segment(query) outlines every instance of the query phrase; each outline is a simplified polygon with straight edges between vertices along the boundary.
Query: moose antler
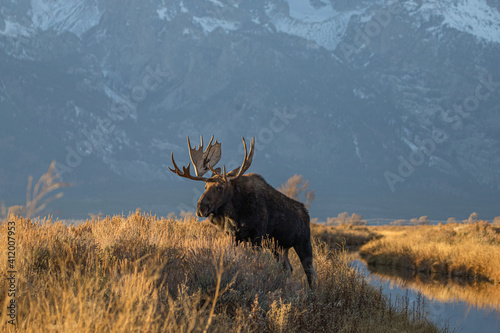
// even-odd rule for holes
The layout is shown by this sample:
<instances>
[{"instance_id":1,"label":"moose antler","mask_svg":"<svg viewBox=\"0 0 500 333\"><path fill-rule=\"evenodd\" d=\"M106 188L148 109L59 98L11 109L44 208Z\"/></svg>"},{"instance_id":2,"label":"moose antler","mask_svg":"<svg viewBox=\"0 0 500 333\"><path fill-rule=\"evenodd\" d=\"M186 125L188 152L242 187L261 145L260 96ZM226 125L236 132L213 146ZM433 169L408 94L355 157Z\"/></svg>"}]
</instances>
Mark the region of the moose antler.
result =
<instances>
[{"instance_id":1,"label":"moose antler","mask_svg":"<svg viewBox=\"0 0 500 333\"><path fill-rule=\"evenodd\" d=\"M173 152L172 151L171 156L172 161L174 168L174 170L169 167L167 168L171 171L177 174L178 176L183 177L188 179L205 181L209 179L205 177L203 177L192 176L190 173L190 163L188 163L187 167L182 166L182 171L180 170L176 164L173 156Z\"/></svg>"},{"instance_id":2,"label":"moose antler","mask_svg":"<svg viewBox=\"0 0 500 333\"><path fill-rule=\"evenodd\" d=\"M182 177L194 180L209 181L214 181L214 176L216 175L225 182L236 179L245 173L251 165L254 151L255 138L252 138L249 154L244 137L242 138L245 152L244 160L241 166L227 173L224 164L222 174L220 168L214 169L215 166L219 161L221 157L221 143L216 141L212 144L214 136L212 136L207 148L203 151L203 137L201 136L201 143L199 147L192 148L189 137L187 138L191 162L185 167L183 166L181 171L175 162L172 151L171 157L174 169L169 168L169 170ZM209 170L213 172L213 176L209 178L202 176ZM191 175L190 170L191 163L193 164L196 176Z\"/></svg>"},{"instance_id":3,"label":"moose antler","mask_svg":"<svg viewBox=\"0 0 500 333\"><path fill-rule=\"evenodd\" d=\"M201 143L199 147L191 147L189 136L186 141L188 142L190 159L193 164L196 176L190 174L190 163L188 163L187 167L183 167L182 171L178 168L174 160L172 151L171 157L174 167L173 171L169 166L169 170L182 177L194 180L199 180L206 181L210 178L202 177L206 172L213 169L213 167L217 164L221 157L221 143L216 142L212 144L214 136L212 135L211 139L206 149L203 151L203 136L200 137Z\"/></svg>"},{"instance_id":4,"label":"moose antler","mask_svg":"<svg viewBox=\"0 0 500 333\"><path fill-rule=\"evenodd\" d=\"M245 154L242 165L239 167L231 171L227 174L227 177L230 177L232 181L233 180L238 178L242 175L248 170L251 165L253 157L254 151L255 141L255 137L253 137L251 141L250 151L248 154L246 143L244 138L242 136L242 138Z\"/></svg>"},{"instance_id":5,"label":"moose antler","mask_svg":"<svg viewBox=\"0 0 500 333\"><path fill-rule=\"evenodd\" d=\"M197 176L203 176L207 171L212 169L220 160L221 152L221 144L216 139L214 144L211 142L214 141L214 136L211 137L207 148L203 152L203 135L201 135L200 138L201 143L199 147L191 148L191 143L189 140L189 135L187 139L189 148L189 157L195 168L194 171Z\"/></svg>"}]
</instances>

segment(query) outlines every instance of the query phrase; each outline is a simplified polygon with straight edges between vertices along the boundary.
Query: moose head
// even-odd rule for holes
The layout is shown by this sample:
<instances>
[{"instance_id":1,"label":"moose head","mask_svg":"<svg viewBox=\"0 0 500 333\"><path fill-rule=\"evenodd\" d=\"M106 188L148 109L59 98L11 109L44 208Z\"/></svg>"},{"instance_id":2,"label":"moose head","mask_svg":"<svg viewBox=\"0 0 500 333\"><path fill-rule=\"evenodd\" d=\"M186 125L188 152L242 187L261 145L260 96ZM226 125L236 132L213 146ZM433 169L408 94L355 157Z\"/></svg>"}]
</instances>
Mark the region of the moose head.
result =
<instances>
[{"instance_id":1,"label":"moose head","mask_svg":"<svg viewBox=\"0 0 500 333\"><path fill-rule=\"evenodd\" d=\"M201 136L201 146L192 148L189 137L187 137L190 158L191 162L185 167L183 166L181 171L175 162L172 151L171 157L174 169L169 168L169 170L184 178L205 182L205 191L201 196L197 204L197 216L202 217L208 217L212 214L216 214L219 209L231 200L234 188L232 185L238 179L248 170L252 162L255 142L255 138L252 138L249 153L247 150L247 146L244 138L242 138L245 153L243 162L241 166L227 173L224 164L221 172L221 168L215 168L221 157L221 143L216 141L212 144L214 136L212 136L207 147L204 150L203 137ZM191 175L190 168L193 163L195 175ZM203 177L209 171L213 172L211 177Z\"/></svg>"}]
</instances>

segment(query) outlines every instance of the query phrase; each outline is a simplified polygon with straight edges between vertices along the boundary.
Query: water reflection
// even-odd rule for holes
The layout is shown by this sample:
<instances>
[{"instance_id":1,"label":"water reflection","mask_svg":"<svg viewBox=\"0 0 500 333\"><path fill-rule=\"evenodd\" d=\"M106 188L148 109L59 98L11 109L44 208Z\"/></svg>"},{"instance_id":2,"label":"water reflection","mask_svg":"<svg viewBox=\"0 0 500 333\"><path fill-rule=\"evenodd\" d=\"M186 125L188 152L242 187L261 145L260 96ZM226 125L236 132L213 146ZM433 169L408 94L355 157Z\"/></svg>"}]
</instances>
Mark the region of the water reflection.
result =
<instances>
[{"instance_id":1,"label":"water reflection","mask_svg":"<svg viewBox=\"0 0 500 333\"><path fill-rule=\"evenodd\" d=\"M390 267L384 267L368 266L368 270L379 277L388 280L397 285L415 290L419 290L427 298L444 302L452 302L461 301L479 309L494 310L500 313L500 285L483 282L481 283L468 282L461 279L441 279L433 278L427 274L412 274L410 271L402 272Z\"/></svg>"},{"instance_id":2,"label":"water reflection","mask_svg":"<svg viewBox=\"0 0 500 333\"><path fill-rule=\"evenodd\" d=\"M406 295L411 299L418 299L418 292L423 295L431 318L442 325L446 325L458 332L500 332L500 286L488 283L468 283L464 281L448 279L444 280L438 280L422 274L413 274L407 271L403 272L393 269L368 266L361 259L356 259L351 262L360 272L369 278L371 284L378 288L382 288L384 294L394 297Z\"/></svg>"}]
</instances>

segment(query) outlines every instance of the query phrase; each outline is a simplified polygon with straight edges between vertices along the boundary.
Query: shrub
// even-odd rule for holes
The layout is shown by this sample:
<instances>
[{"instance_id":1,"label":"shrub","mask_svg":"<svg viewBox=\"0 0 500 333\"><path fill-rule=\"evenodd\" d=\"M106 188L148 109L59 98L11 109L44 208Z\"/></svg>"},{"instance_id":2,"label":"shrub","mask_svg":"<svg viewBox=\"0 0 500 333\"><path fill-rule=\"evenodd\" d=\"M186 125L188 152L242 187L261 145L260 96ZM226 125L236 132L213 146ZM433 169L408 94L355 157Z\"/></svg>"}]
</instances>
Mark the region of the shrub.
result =
<instances>
[{"instance_id":1,"label":"shrub","mask_svg":"<svg viewBox=\"0 0 500 333\"><path fill-rule=\"evenodd\" d=\"M342 212L344 213L339 213L337 217L335 217L327 218L327 222L326 225L343 225L360 226L364 226L368 223L367 222L366 220L362 220L362 215L360 215L353 213L350 217L347 212Z\"/></svg>"},{"instance_id":2,"label":"shrub","mask_svg":"<svg viewBox=\"0 0 500 333\"><path fill-rule=\"evenodd\" d=\"M315 196L313 190L308 190L309 186L309 181L303 179L301 175L296 174L289 178L285 184L281 185L277 190L295 200L305 203L306 208L310 208L309 207Z\"/></svg>"},{"instance_id":3,"label":"shrub","mask_svg":"<svg viewBox=\"0 0 500 333\"><path fill-rule=\"evenodd\" d=\"M397 226L402 226L406 224L406 220L402 219L397 219L399 220L395 220L390 223L390 225Z\"/></svg>"}]
</instances>

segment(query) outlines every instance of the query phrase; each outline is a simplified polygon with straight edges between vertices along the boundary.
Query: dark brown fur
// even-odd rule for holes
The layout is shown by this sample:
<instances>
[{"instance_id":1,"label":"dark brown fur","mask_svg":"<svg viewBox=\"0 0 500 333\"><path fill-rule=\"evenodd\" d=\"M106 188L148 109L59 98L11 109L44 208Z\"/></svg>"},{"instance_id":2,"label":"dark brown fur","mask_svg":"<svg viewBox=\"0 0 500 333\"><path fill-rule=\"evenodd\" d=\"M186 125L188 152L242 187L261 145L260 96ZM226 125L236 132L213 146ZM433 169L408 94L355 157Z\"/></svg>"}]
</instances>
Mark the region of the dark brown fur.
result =
<instances>
[{"instance_id":1,"label":"dark brown fur","mask_svg":"<svg viewBox=\"0 0 500 333\"><path fill-rule=\"evenodd\" d=\"M268 184L260 175L254 173L243 175L236 179L225 182L216 177L206 183L206 190L198 200L197 215L201 217L208 217L211 222L227 233L233 236L237 242L248 241L255 245L260 246L263 239L274 239L278 246L283 249L283 264L286 269L292 269L288 259L288 250L293 247L300 259L310 286L313 287L315 272L313 266L313 260L310 231L310 219L307 210L303 204L286 196ZM274 253L278 259L278 250Z\"/></svg>"}]
</instances>

